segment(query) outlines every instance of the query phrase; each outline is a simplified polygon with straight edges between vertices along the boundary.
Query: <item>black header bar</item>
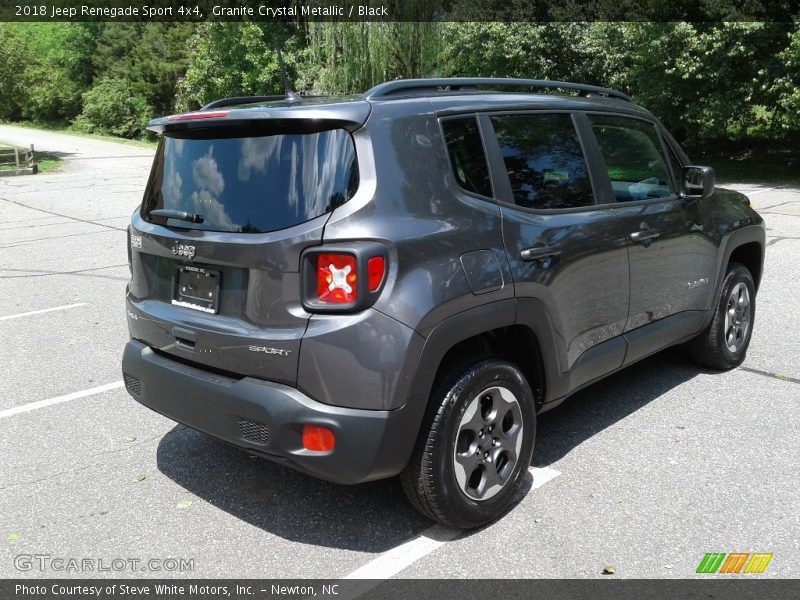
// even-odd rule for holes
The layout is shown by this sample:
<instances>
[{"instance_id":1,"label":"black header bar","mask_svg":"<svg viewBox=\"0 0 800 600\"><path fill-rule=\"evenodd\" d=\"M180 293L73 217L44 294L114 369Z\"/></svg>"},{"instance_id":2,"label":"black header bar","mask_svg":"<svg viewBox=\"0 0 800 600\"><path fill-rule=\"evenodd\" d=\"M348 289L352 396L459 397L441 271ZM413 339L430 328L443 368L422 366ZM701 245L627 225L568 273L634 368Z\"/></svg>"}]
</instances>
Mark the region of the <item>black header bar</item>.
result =
<instances>
[{"instance_id":1,"label":"black header bar","mask_svg":"<svg viewBox=\"0 0 800 600\"><path fill-rule=\"evenodd\" d=\"M579 2L564 0L240 0L188 0L184 2L169 0L68 0L32 1L0 0L0 21L63 22L105 21L154 22L258 21L269 22L355 21L418 22L443 21L562 22L617 21L660 22L677 21L704 22L735 21L796 22L800 19L800 0L588 0Z\"/></svg>"}]
</instances>

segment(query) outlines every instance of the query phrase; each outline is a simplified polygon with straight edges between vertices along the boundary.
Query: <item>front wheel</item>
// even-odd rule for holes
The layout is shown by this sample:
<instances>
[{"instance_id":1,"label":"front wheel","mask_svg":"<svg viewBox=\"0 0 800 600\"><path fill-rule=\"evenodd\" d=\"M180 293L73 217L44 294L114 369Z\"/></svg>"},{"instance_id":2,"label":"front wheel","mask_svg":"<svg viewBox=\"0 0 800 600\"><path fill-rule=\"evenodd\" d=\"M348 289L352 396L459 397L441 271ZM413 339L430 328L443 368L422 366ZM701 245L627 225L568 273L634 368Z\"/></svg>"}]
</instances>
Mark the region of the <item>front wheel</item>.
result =
<instances>
[{"instance_id":1,"label":"front wheel","mask_svg":"<svg viewBox=\"0 0 800 600\"><path fill-rule=\"evenodd\" d=\"M750 271L741 264L731 263L728 267L723 283L721 295L711 322L706 330L688 344L694 360L703 366L721 370L731 369L738 366L744 361L751 337L755 313L755 303L756 295L754 282Z\"/></svg>"},{"instance_id":2,"label":"front wheel","mask_svg":"<svg viewBox=\"0 0 800 600\"><path fill-rule=\"evenodd\" d=\"M482 359L456 369L437 381L415 450L409 463L401 476L404 491L415 508L430 518L454 528L474 528L499 518L511 505L530 465L535 437L536 421L534 401L530 386L517 367L505 361L494 359Z\"/></svg>"}]
</instances>

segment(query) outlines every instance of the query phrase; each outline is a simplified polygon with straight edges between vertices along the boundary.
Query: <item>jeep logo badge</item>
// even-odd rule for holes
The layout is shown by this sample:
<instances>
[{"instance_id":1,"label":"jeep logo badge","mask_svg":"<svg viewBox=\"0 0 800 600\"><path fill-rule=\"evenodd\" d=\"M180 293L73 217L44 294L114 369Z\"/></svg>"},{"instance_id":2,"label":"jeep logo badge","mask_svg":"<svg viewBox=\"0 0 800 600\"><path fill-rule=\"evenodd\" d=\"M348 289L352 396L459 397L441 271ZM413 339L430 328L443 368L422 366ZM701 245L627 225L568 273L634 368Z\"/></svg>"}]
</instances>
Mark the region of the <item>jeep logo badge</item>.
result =
<instances>
[{"instance_id":1,"label":"jeep logo badge","mask_svg":"<svg viewBox=\"0 0 800 600\"><path fill-rule=\"evenodd\" d=\"M185 257L189 259L193 258L195 255L195 246L191 245L185 245L176 243L176 244L172 246L171 251L174 255L179 256Z\"/></svg>"}]
</instances>

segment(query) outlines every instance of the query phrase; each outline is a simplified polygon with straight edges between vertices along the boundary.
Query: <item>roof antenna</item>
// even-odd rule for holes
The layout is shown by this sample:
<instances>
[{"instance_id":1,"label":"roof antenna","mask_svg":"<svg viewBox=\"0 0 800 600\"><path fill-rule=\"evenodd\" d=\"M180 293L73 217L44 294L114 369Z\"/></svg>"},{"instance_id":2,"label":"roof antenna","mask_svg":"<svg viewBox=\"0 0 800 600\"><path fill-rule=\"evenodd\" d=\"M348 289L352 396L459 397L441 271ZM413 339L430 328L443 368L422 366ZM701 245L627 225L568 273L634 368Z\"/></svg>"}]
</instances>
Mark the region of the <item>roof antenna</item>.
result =
<instances>
[{"instance_id":1,"label":"roof antenna","mask_svg":"<svg viewBox=\"0 0 800 600\"><path fill-rule=\"evenodd\" d=\"M301 101L301 97L291 89L280 49L276 47L278 63L283 82L286 99L291 102L296 102Z\"/></svg>"}]
</instances>

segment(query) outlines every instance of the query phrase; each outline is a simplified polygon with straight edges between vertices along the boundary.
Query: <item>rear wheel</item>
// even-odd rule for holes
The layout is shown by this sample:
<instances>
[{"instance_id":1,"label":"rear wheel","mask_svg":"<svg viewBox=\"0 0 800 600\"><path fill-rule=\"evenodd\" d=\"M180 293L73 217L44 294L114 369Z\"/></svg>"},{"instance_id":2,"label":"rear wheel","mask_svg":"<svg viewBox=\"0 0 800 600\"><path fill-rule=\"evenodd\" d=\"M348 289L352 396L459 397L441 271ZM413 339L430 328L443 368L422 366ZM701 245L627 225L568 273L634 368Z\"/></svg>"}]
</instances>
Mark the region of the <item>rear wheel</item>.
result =
<instances>
[{"instance_id":1,"label":"rear wheel","mask_svg":"<svg viewBox=\"0 0 800 600\"><path fill-rule=\"evenodd\" d=\"M704 366L716 369L725 370L737 367L744 361L751 337L755 311L755 286L752 276L747 268L737 263L731 263L728 267L722 288L722 292L712 320L707 329L696 338L689 343L689 349L695 361Z\"/></svg>"},{"instance_id":2,"label":"rear wheel","mask_svg":"<svg viewBox=\"0 0 800 600\"><path fill-rule=\"evenodd\" d=\"M497 519L506 512L519 489L531 460L535 436L536 419L532 392L522 373L512 364L498 359L482 359L453 370L437 382L412 459L401 476L404 491L413 505L426 516L449 526L459 528L473 528Z\"/></svg>"}]
</instances>

